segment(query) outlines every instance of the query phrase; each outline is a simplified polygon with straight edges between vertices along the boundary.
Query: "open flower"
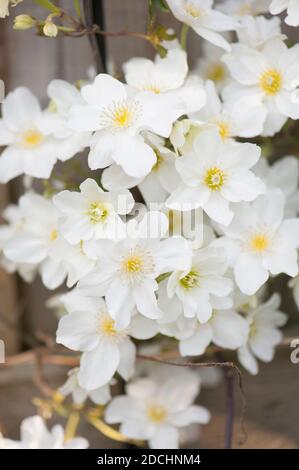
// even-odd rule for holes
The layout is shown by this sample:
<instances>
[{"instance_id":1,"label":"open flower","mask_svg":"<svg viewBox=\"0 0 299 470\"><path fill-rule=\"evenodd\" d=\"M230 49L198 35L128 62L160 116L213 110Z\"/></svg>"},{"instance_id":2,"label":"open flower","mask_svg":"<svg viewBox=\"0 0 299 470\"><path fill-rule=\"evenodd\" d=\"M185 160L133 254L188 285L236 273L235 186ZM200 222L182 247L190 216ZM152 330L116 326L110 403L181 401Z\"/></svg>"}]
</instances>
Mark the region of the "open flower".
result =
<instances>
[{"instance_id":1,"label":"open flower","mask_svg":"<svg viewBox=\"0 0 299 470\"><path fill-rule=\"evenodd\" d=\"M198 375L190 371L176 372L170 377L166 377L162 382L151 378L137 379L128 384L126 388L127 395L122 395L114 398L108 406L105 413L105 419L109 424L120 423L120 432L130 438L149 441L150 448L163 449L177 449L179 442L179 429L194 423L205 424L210 421L210 413L206 408L192 404L199 392L200 379Z\"/></svg>"},{"instance_id":2,"label":"open flower","mask_svg":"<svg viewBox=\"0 0 299 470\"><path fill-rule=\"evenodd\" d=\"M214 44L228 51L230 50L230 44L218 32L230 31L235 30L238 24L236 20L218 11L213 9L213 0L167 0L167 3L174 16L180 21L188 25L200 36Z\"/></svg>"},{"instance_id":3,"label":"open flower","mask_svg":"<svg viewBox=\"0 0 299 470\"><path fill-rule=\"evenodd\" d=\"M136 351L135 345L130 339L129 335L134 336L134 330L138 338L139 329L146 337L147 323L147 319L141 317L132 329L128 328L119 327L109 313L103 299L98 298L96 304L85 310L79 308L64 316L60 320L57 332L57 342L73 350L83 352L81 359L79 372L77 374L79 385L87 390L95 390L109 383L116 371L126 380L132 377L134 371Z\"/></svg>"},{"instance_id":4,"label":"open flower","mask_svg":"<svg viewBox=\"0 0 299 470\"><path fill-rule=\"evenodd\" d=\"M73 438L65 442L64 435L64 428L60 425L55 425L51 431L48 430L43 419L39 416L34 416L27 418L22 421L20 431L21 437L20 442L5 438L0 433L0 449L86 449L89 445L88 441L84 438L78 437Z\"/></svg>"},{"instance_id":5,"label":"open flower","mask_svg":"<svg viewBox=\"0 0 299 470\"><path fill-rule=\"evenodd\" d=\"M161 284L159 291L159 304L161 309L168 313L168 309L172 309L169 299L176 299L181 303L185 317L197 317L200 322L205 323L212 315L213 308L221 308L219 303L224 298L228 303L228 307L232 307L232 300L227 299L233 288L232 280L224 276L227 269L227 262L225 257L221 251L212 247L207 247L195 251L193 258L188 269L181 271L174 271L170 276L167 283L167 287Z\"/></svg>"},{"instance_id":6,"label":"open flower","mask_svg":"<svg viewBox=\"0 0 299 470\"><path fill-rule=\"evenodd\" d=\"M22 228L18 231L5 243L4 250L5 256L10 260L16 263L24 263L38 267L44 284L50 289L58 287L64 280L66 276L66 270L60 262L49 257L58 239L58 223L59 213L51 201L37 194L27 193L21 197L19 203L20 213L24 221Z\"/></svg>"},{"instance_id":7,"label":"open flower","mask_svg":"<svg viewBox=\"0 0 299 470\"><path fill-rule=\"evenodd\" d=\"M264 191L264 183L249 170L260 158L260 150L258 146L247 143L228 146L224 144L218 132L213 130L204 130L194 139L193 152L179 158L176 162L176 167L183 181L178 188L174 191L166 202L168 208L184 211L201 207L210 218L225 225L230 223L234 214L230 207L230 202L251 201Z\"/></svg>"},{"instance_id":8,"label":"open flower","mask_svg":"<svg viewBox=\"0 0 299 470\"><path fill-rule=\"evenodd\" d=\"M247 17L245 18L252 17L265 13L268 11L270 0L225 0L216 6L218 9L229 15L236 16L234 17L240 18Z\"/></svg>"},{"instance_id":9,"label":"open flower","mask_svg":"<svg viewBox=\"0 0 299 470\"><path fill-rule=\"evenodd\" d=\"M280 303L280 297L278 294L274 294L266 303L260 305L255 309L249 312L246 319L249 325L249 334L247 344L242 346L238 351L238 358L240 362L251 374L258 374L258 363L256 358L264 362L269 362L273 359L275 347L279 344L283 336L281 332L278 328L282 326L286 323L287 315L278 310Z\"/></svg>"},{"instance_id":10,"label":"open flower","mask_svg":"<svg viewBox=\"0 0 299 470\"><path fill-rule=\"evenodd\" d=\"M282 40L278 38L267 42L262 50L258 51L239 43L233 45L231 53L224 55L223 59L236 83L227 86L224 92L224 96L228 99L234 100L235 104L241 98L244 112L246 114L246 106L251 106L255 103L258 106L263 105L267 112L266 119L264 125L263 135L272 135L279 131L288 118L299 119L299 108L293 96L299 84L299 49L296 45L290 48L287 47Z\"/></svg>"},{"instance_id":11,"label":"open flower","mask_svg":"<svg viewBox=\"0 0 299 470\"><path fill-rule=\"evenodd\" d=\"M245 114L239 101L236 105L232 102L221 102L220 98L217 93L214 83L211 81L207 81L205 86L207 95L207 103L202 110L189 116L194 119L200 120L215 126L224 142L229 141L231 138L238 137L250 138L261 134L266 115L266 111L262 105L258 106L254 104L250 107L248 104Z\"/></svg>"},{"instance_id":12,"label":"open flower","mask_svg":"<svg viewBox=\"0 0 299 470\"><path fill-rule=\"evenodd\" d=\"M74 106L71 110L70 125L74 130L83 131L96 131L92 138L88 161L91 169L104 168L114 162L120 165L129 176L139 177L147 175L158 160L153 150L144 140L141 133L147 129L163 137L168 137L171 131L172 123L185 112L184 102L178 97L168 94L156 94L148 91L132 92L132 88L105 74L100 74L95 79L93 84L84 86L81 91L86 104Z\"/></svg>"},{"instance_id":13,"label":"open flower","mask_svg":"<svg viewBox=\"0 0 299 470\"><path fill-rule=\"evenodd\" d=\"M248 295L254 294L269 278L269 274L276 275L280 273L285 273L293 277L298 274L297 251L299 244L299 218L283 219L285 198L282 192L278 189L261 196L250 205L245 203L237 208L235 217L231 225L222 229L225 236L213 242L217 246L226 247L234 271L235 281L242 292Z\"/></svg>"},{"instance_id":14,"label":"open flower","mask_svg":"<svg viewBox=\"0 0 299 470\"><path fill-rule=\"evenodd\" d=\"M135 306L142 315L155 320L163 314L158 307L155 292L158 288L157 277L162 274L177 269L185 269L189 266L191 255L191 249L187 241L181 237L171 237L163 240L159 239L165 235L168 228L168 219L163 213L153 211L146 214L139 224L134 219L127 224L128 235L125 239L114 243L106 244L104 249L99 244L99 263L100 269L96 268L78 283L78 289L82 292L86 291L86 296L92 297L100 294L105 295L108 309L111 316L121 325L128 325Z\"/></svg>"},{"instance_id":15,"label":"open flower","mask_svg":"<svg viewBox=\"0 0 299 470\"><path fill-rule=\"evenodd\" d=\"M117 192L104 192L97 184L95 180L88 178L80 186L80 192L77 192L65 190L54 196L53 201L55 205L62 214L63 218L60 228L62 234L69 243L76 244L82 240L86 240L104 238L121 238L124 234L124 223L119 216L130 212L134 204L133 197L129 191Z\"/></svg>"}]
</instances>

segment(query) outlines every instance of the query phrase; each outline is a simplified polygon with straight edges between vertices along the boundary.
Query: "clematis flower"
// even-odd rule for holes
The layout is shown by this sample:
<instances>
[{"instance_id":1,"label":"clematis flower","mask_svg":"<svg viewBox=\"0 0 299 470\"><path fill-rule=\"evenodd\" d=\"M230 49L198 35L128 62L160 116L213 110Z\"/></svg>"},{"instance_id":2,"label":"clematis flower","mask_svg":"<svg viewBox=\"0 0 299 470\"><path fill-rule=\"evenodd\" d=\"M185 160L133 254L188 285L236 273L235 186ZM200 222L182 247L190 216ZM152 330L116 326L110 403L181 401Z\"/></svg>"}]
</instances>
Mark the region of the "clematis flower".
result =
<instances>
[{"instance_id":1,"label":"clematis flower","mask_svg":"<svg viewBox=\"0 0 299 470\"><path fill-rule=\"evenodd\" d=\"M264 191L264 183L253 174L250 170L260 157L260 149L255 145L247 143L228 146L224 144L217 130L204 130L194 139L193 152L179 158L176 162L176 167L183 181L177 189L171 195L166 202L166 206L172 209L184 211L201 207L211 219L225 225L230 223L234 214L230 207L230 202L251 201Z\"/></svg>"},{"instance_id":2,"label":"clematis flower","mask_svg":"<svg viewBox=\"0 0 299 470\"><path fill-rule=\"evenodd\" d=\"M66 271L60 263L50 258L50 253L58 238L58 222L59 214L51 201L37 194L27 193L20 198L19 203L20 211L25 222L24 227L8 240L4 247L4 254L10 260L16 263L24 263L38 267L44 284L50 289L54 289L60 285L64 280L66 276Z\"/></svg>"},{"instance_id":3,"label":"clematis flower","mask_svg":"<svg viewBox=\"0 0 299 470\"><path fill-rule=\"evenodd\" d=\"M77 192L65 190L54 196L53 200L54 204L63 216L60 228L62 234L69 243L74 244L80 243L81 240L86 240L104 238L119 238L123 235L124 229L124 223L119 216L130 212L134 204L134 199L129 191L117 192L104 192L97 184L95 180L88 178L80 186L80 192Z\"/></svg>"},{"instance_id":4,"label":"clematis flower","mask_svg":"<svg viewBox=\"0 0 299 470\"><path fill-rule=\"evenodd\" d=\"M189 371L175 372L173 376L162 381L154 380L150 378L136 379L126 386L126 394L113 398L105 411L105 420L110 424L121 423L119 432L130 438L148 441L150 448L163 449L177 449L179 442L179 430L192 423L205 424L210 421L210 413L206 408L192 404L199 392L199 376Z\"/></svg>"},{"instance_id":5,"label":"clematis flower","mask_svg":"<svg viewBox=\"0 0 299 470\"><path fill-rule=\"evenodd\" d=\"M227 307L232 307L232 299L226 298L232 293L233 287L233 282L228 278L224 276L227 269L227 261L221 250L219 250L209 246L195 251L192 261L187 269L183 271L173 271L164 287L162 283L159 290L159 305L166 313L170 310L174 312L179 309L173 308L173 304L168 300L176 298L182 305L184 316L190 318L197 317L200 322L204 323L208 321L212 315L213 308L220 308L220 303L224 297ZM163 322L166 321L164 315Z\"/></svg>"},{"instance_id":6,"label":"clematis flower","mask_svg":"<svg viewBox=\"0 0 299 470\"><path fill-rule=\"evenodd\" d=\"M109 384L103 385L103 386L93 390L87 390L81 387L78 380L78 376L79 368L74 368L69 371L67 380L59 390L60 393L64 396L72 395L73 402L78 405L82 404L89 398L94 403L100 405L104 405L111 400L110 388Z\"/></svg>"},{"instance_id":7,"label":"clematis flower","mask_svg":"<svg viewBox=\"0 0 299 470\"><path fill-rule=\"evenodd\" d=\"M278 189L266 193L251 204L243 203L237 208L235 218L229 227L221 227L225 236L212 243L227 249L227 253L234 271L235 281L242 292L248 295L254 294L269 278L269 274L276 275L280 273L285 273L292 277L298 275L297 250L299 243L299 218L283 219L285 199L283 193Z\"/></svg>"},{"instance_id":8,"label":"clematis flower","mask_svg":"<svg viewBox=\"0 0 299 470\"><path fill-rule=\"evenodd\" d=\"M211 81L207 81L205 86L207 95L207 105L200 111L189 116L193 119L214 125L217 129L223 141L230 141L231 138L238 137L250 138L259 135L263 130L263 126L266 116L266 111L262 105L258 106L253 104L250 108L248 104L245 114L242 108L242 103L233 104L232 102L221 102L220 98L217 93L214 83Z\"/></svg>"},{"instance_id":9,"label":"clematis flower","mask_svg":"<svg viewBox=\"0 0 299 470\"><path fill-rule=\"evenodd\" d=\"M216 6L218 9L226 14L234 16L240 19L244 17L246 18L251 17L265 13L268 11L269 5L271 0L225 0Z\"/></svg>"},{"instance_id":10,"label":"clematis flower","mask_svg":"<svg viewBox=\"0 0 299 470\"><path fill-rule=\"evenodd\" d=\"M278 328L284 325L287 319L287 315L278 310L280 305L280 297L278 294L274 294L266 303L262 304L248 314L246 318L250 329L247 344L243 345L238 351L238 358L240 362L250 373L254 375L258 373L258 363L256 358L264 362L269 362L273 360L275 347L279 344L283 336L281 332Z\"/></svg>"},{"instance_id":11,"label":"clematis flower","mask_svg":"<svg viewBox=\"0 0 299 470\"><path fill-rule=\"evenodd\" d=\"M237 30L237 35L239 42L252 48L257 50L261 50L265 45L269 41L277 38L283 40L288 37L282 33L281 28L281 22L278 17L274 17L269 19L262 16L253 17L251 16L246 16L242 18L241 25Z\"/></svg>"},{"instance_id":12,"label":"clematis flower","mask_svg":"<svg viewBox=\"0 0 299 470\"><path fill-rule=\"evenodd\" d=\"M220 32L236 30L238 23L235 19L224 14L219 11L213 9L213 0L167 0L167 3L174 16L180 21L188 25L200 36L214 44L228 51L230 50L230 44L218 33Z\"/></svg>"},{"instance_id":13,"label":"clematis flower","mask_svg":"<svg viewBox=\"0 0 299 470\"><path fill-rule=\"evenodd\" d=\"M235 311L231 309L226 310L214 310L210 319L205 323L200 323L197 318L187 318L183 316L179 316L175 322L165 323L160 323L159 326L161 333L179 340L179 351L182 356L195 356L203 354L212 341L217 346L227 349L236 350L245 344L247 340L249 332L249 326L245 319Z\"/></svg>"},{"instance_id":14,"label":"clematis flower","mask_svg":"<svg viewBox=\"0 0 299 470\"><path fill-rule=\"evenodd\" d=\"M158 160L151 146L145 143L142 132L146 130L151 131L163 137L168 137L171 131L172 123L185 112L185 104L181 99L168 94L163 94L158 95L148 91L132 92L132 88L105 74L100 74L95 79L93 84L84 86L81 91L86 104L74 106L71 110L70 125L76 131L96 131L91 140L91 149L88 159L90 169L105 168L114 162L122 167L127 174L134 177L141 177L147 175Z\"/></svg>"},{"instance_id":15,"label":"clematis flower","mask_svg":"<svg viewBox=\"0 0 299 470\"><path fill-rule=\"evenodd\" d=\"M65 161L72 157L83 150L90 144L91 132L75 132L69 127L68 122L72 106L79 105L84 103L79 90L73 85L63 80L52 80L48 86L47 94L51 100L45 114L45 124L51 131L59 143L59 149L61 153L60 160Z\"/></svg>"},{"instance_id":16,"label":"clematis flower","mask_svg":"<svg viewBox=\"0 0 299 470\"><path fill-rule=\"evenodd\" d=\"M299 167L297 158L293 156L285 156L270 166L266 158L261 158L254 169L257 176L258 176L266 183L268 190L273 190L279 188L284 193L285 199L284 217L296 217L299 211L299 190L298 186L299 176Z\"/></svg>"},{"instance_id":17,"label":"clematis flower","mask_svg":"<svg viewBox=\"0 0 299 470\"><path fill-rule=\"evenodd\" d=\"M25 419L22 421L20 431L21 437L20 441L16 441L3 437L0 433L0 449L86 449L89 445L88 441L84 438L78 437L73 438L65 442L64 437L64 428L60 425L55 425L51 431L48 430L42 418L36 415Z\"/></svg>"},{"instance_id":18,"label":"clematis flower","mask_svg":"<svg viewBox=\"0 0 299 470\"><path fill-rule=\"evenodd\" d=\"M9 16L9 8L10 4L13 6L15 6L23 1L24 0L0 0L0 18L4 18L7 16Z\"/></svg>"},{"instance_id":19,"label":"clematis flower","mask_svg":"<svg viewBox=\"0 0 299 470\"><path fill-rule=\"evenodd\" d=\"M299 107L294 98L294 94L299 84L299 67L298 63L299 55L299 49L296 45L290 48L288 48L281 39L273 39L265 44L262 50L258 51L239 43L232 46L232 52L228 54L224 55L223 59L236 83L228 85L224 91L224 98L234 100L235 104L241 99L244 112L245 114L247 105L251 107L254 103L258 106L263 105L267 112L263 133L262 135L271 136L280 130L288 117L295 119L299 119Z\"/></svg>"},{"instance_id":20,"label":"clematis flower","mask_svg":"<svg viewBox=\"0 0 299 470\"><path fill-rule=\"evenodd\" d=\"M299 4L298 0L272 0L270 6L270 13L274 15L279 14L285 10L287 10L287 15L285 19L285 21L288 25L293 26L298 26L299 24Z\"/></svg>"},{"instance_id":21,"label":"clematis flower","mask_svg":"<svg viewBox=\"0 0 299 470\"><path fill-rule=\"evenodd\" d=\"M221 59L223 55L223 50L212 44L208 42L204 42L202 48L202 56L198 60L195 67L193 71L194 74L198 74L204 81L209 80L213 82L218 92L220 92L226 84L227 85L231 80L229 71L227 67Z\"/></svg>"},{"instance_id":22,"label":"clematis flower","mask_svg":"<svg viewBox=\"0 0 299 470\"><path fill-rule=\"evenodd\" d=\"M130 328L119 327L109 313L103 299L98 298L96 304L87 310L75 310L61 318L58 326L56 342L74 350L83 352L80 363L80 368L77 377L80 386L87 390L94 390L108 384L116 371L126 380L132 377L134 370L136 351L135 344L131 341L130 336L134 337L134 331L139 337L139 329L146 337L147 324L148 320L142 317Z\"/></svg>"}]
</instances>

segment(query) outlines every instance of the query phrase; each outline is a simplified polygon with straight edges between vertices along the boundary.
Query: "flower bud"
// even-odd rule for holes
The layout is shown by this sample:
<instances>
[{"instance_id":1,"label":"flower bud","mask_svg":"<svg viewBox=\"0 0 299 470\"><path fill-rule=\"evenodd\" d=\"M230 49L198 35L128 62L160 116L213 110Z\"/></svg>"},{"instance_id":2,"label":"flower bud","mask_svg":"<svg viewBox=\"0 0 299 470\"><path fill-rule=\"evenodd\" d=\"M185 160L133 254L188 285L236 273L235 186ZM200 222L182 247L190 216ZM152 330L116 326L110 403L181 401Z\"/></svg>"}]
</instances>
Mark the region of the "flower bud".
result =
<instances>
[{"instance_id":1,"label":"flower bud","mask_svg":"<svg viewBox=\"0 0 299 470\"><path fill-rule=\"evenodd\" d=\"M51 21L49 21L47 20L43 28L43 32L45 36L50 37L56 37L58 33L58 29L56 25Z\"/></svg>"},{"instance_id":2,"label":"flower bud","mask_svg":"<svg viewBox=\"0 0 299 470\"><path fill-rule=\"evenodd\" d=\"M20 14L14 18L14 26L13 26L15 30L25 30L30 28L34 26L36 21L35 20L34 18L29 15L25 14Z\"/></svg>"}]
</instances>

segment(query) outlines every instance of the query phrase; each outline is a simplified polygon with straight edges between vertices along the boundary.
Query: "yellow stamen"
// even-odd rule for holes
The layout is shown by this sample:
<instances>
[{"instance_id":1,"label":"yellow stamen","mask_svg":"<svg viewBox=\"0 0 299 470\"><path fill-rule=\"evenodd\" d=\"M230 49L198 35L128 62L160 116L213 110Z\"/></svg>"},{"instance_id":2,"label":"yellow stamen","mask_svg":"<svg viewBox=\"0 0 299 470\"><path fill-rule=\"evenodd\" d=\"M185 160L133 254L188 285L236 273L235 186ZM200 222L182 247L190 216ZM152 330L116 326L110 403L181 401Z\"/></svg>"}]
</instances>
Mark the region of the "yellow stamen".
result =
<instances>
[{"instance_id":1,"label":"yellow stamen","mask_svg":"<svg viewBox=\"0 0 299 470\"><path fill-rule=\"evenodd\" d=\"M139 272L142 270L143 266L143 262L141 258L135 255L130 256L132 257L126 258L123 262L123 269L128 273L134 273Z\"/></svg>"},{"instance_id":2,"label":"yellow stamen","mask_svg":"<svg viewBox=\"0 0 299 470\"><path fill-rule=\"evenodd\" d=\"M185 276L181 279L180 278L180 283L183 288L187 290L189 290L199 285L199 272L195 270L192 270Z\"/></svg>"},{"instance_id":3,"label":"yellow stamen","mask_svg":"<svg viewBox=\"0 0 299 470\"><path fill-rule=\"evenodd\" d=\"M93 224L96 224L104 221L108 215L108 210L106 206L102 203L100 202L96 202L91 204L90 204L89 208L88 213L90 220Z\"/></svg>"},{"instance_id":4,"label":"yellow stamen","mask_svg":"<svg viewBox=\"0 0 299 470\"><path fill-rule=\"evenodd\" d=\"M44 139L44 138L43 134L36 130L27 130L22 136L22 145L27 148L31 148L36 147L41 144Z\"/></svg>"},{"instance_id":5,"label":"yellow stamen","mask_svg":"<svg viewBox=\"0 0 299 470\"><path fill-rule=\"evenodd\" d=\"M212 167L206 171L204 178L204 182L208 187L211 191L217 191L221 189L226 179L226 175L225 174L220 168L216 167Z\"/></svg>"},{"instance_id":6,"label":"yellow stamen","mask_svg":"<svg viewBox=\"0 0 299 470\"><path fill-rule=\"evenodd\" d=\"M157 424L162 422L165 421L167 414L167 413L164 407L157 405L153 405L148 408L148 417L152 422Z\"/></svg>"},{"instance_id":7,"label":"yellow stamen","mask_svg":"<svg viewBox=\"0 0 299 470\"><path fill-rule=\"evenodd\" d=\"M133 114L131 110L125 105L121 105L115 109L113 116L113 122L114 126L119 127L126 127L130 126L131 123L133 118Z\"/></svg>"},{"instance_id":8,"label":"yellow stamen","mask_svg":"<svg viewBox=\"0 0 299 470\"><path fill-rule=\"evenodd\" d=\"M251 248L255 251L258 252L262 252L266 250L269 247L270 241L268 236L264 234L257 234L251 239L250 244Z\"/></svg>"},{"instance_id":9,"label":"yellow stamen","mask_svg":"<svg viewBox=\"0 0 299 470\"><path fill-rule=\"evenodd\" d=\"M274 69L270 69L266 71L260 76L260 86L263 91L268 95L273 95L277 93L281 90L282 84L282 76L280 72Z\"/></svg>"},{"instance_id":10,"label":"yellow stamen","mask_svg":"<svg viewBox=\"0 0 299 470\"><path fill-rule=\"evenodd\" d=\"M219 82L223 80L225 78L226 74L225 66L223 64L218 63L211 65L211 66L208 71L207 74L206 78L215 82Z\"/></svg>"},{"instance_id":11,"label":"yellow stamen","mask_svg":"<svg viewBox=\"0 0 299 470\"><path fill-rule=\"evenodd\" d=\"M225 139L229 137L230 135L230 126L227 122L223 121L218 121L220 122L217 122L219 133L222 139Z\"/></svg>"},{"instance_id":12,"label":"yellow stamen","mask_svg":"<svg viewBox=\"0 0 299 470\"><path fill-rule=\"evenodd\" d=\"M107 335L115 335L117 332L115 328L115 321L108 316L104 316L100 321L100 331Z\"/></svg>"},{"instance_id":13,"label":"yellow stamen","mask_svg":"<svg viewBox=\"0 0 299 470\"><path fill-rule=\"evenodd\" d=\"M203 12L197 7L191 3L186 3L184 8L185 8L186 13L187 13L191 16L196 19L202 16L203 14Z\"/></svg>"},{"instance_id":14,"label":"yellow stamen","mask_svg":"<svg viewBox=\"0 0 299 470\"><path fill-rule=\"evenodd\" d=\"M58 233L57 229L53 229L50 234L50 241L55 241L57 238L58 237Z\"/></svg>"}]
</instances>

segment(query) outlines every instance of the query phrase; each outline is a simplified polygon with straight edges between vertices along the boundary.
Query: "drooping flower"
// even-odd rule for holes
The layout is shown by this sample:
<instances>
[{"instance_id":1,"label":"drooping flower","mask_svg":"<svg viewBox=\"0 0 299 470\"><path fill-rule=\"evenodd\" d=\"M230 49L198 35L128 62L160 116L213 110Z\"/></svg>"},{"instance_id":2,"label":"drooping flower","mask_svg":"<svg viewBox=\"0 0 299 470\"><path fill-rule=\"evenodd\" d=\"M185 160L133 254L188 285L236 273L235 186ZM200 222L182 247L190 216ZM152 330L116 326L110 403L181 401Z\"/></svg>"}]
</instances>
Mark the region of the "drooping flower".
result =
<instances>
[{"instance_id":1,"label":"drooping flower","mask_svg":"<svg viewBox=\"0 0 299 470\"><path fill-rule=\"evenodd\" d=\"M84 438L78 437L73 438L65 442L64 435L64 428L60 425L56 425L49 431L46 426L45 423L41 417L36 415L25 419L22 421L20 431L21 436L19 441L12 440L4 437L0 434L0 448L3 449L86 449L89 445L88 441Z\"/></svg>"},{"instance_id":2,"label":"drooping flower","mask_svg":"<svg viewBox=\"0 0 299 470\"><path fill-rule=\"evenodd\" d=\"M251 374L258 374L258 365L257 358L264 362L269 362L273 359L275 348L280 342L283 336L281 332L278 328L286 324L287 316L279 310L280 301L280 297L278 294L274 294L266 303L260 305L255 309L249 312L246 318L249 325L249 332L248 341L246 345L241 346L238 351L238 358L240 362Z\"/></svg>"}]
</instances>

